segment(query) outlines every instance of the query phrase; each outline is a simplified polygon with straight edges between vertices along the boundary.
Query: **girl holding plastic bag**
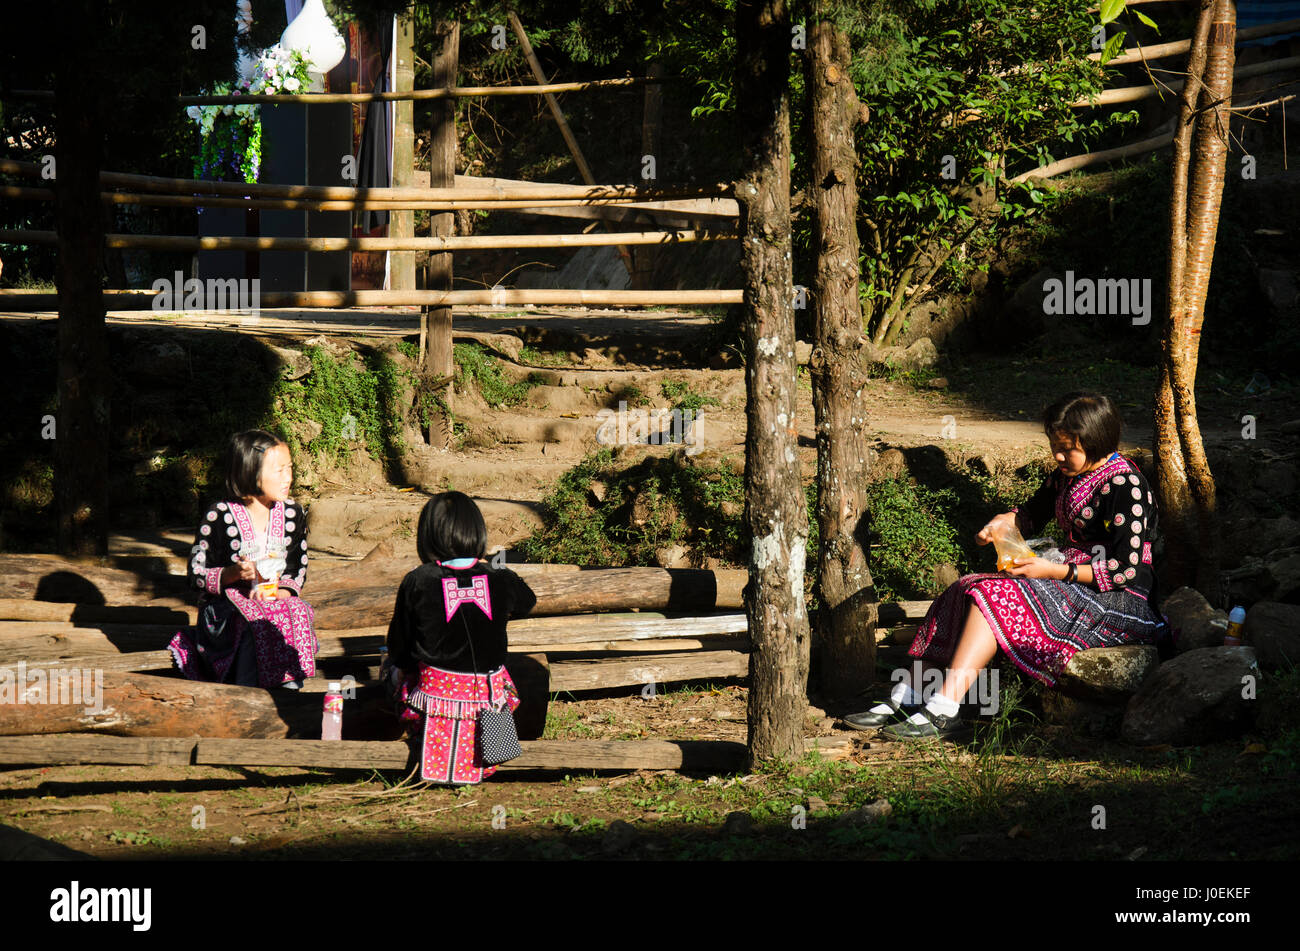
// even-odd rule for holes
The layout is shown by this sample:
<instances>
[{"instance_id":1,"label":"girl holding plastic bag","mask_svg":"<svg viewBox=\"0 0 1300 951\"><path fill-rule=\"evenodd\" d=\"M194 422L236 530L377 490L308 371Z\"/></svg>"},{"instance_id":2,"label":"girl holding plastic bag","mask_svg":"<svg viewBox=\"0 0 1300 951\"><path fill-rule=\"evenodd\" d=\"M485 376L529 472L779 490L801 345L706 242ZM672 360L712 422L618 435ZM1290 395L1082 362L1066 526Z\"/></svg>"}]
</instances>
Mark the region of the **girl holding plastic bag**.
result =
<instances>
[{"instance_id":1,"label":"girl holding plastic bag","mask_svg":"<svg viewBox=\"0 0 1300 951\"><path fill-rule=\"evenodd\" d=\"M1122 421L1112 400L1101 394L1072 391L1045 410L1042 421L1057 467L1025 505L994 517L976 536L979 545L1037 531L1054 518L1066 536L1063 564L1032 555L1013 558L1006 571L963 576L934 601L908 652L931 668L946 668L939 690L926 700L908 678L896 683L888 698L864 712L844 718L853 729L879 729L897 739L951 735L963 727L958 715L961 699L999 650L1029 675L1051 687L1076 652L1090 648L1154 643L1166 624L1157 607L1152 549L1158 519L1154 494L1136 466L1117 452Z\"/></svg>"}]
</instances>

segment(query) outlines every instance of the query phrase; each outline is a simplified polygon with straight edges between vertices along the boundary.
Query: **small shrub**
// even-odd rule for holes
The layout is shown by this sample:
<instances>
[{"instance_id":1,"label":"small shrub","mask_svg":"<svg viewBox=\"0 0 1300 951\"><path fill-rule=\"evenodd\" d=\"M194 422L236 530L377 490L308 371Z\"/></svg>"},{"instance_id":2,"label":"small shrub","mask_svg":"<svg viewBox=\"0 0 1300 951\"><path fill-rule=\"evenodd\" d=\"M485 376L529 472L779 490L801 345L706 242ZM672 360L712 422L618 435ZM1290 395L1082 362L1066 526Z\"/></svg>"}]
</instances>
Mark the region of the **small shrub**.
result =
<instances>
[{"instance_id":1,"label":"small shrub","mask_svg":"<svg viewBox=\"0 0 1300 951\"><path fill-rule=\"evenodd\" d=\"M944 563L960 565L963 559L956 531L950 522L949 513L958 500L951 490L933 490L898 478L872 483L867 490L867 504L873 531L878 537L880 545L872 550L871 568L873 581L882 600L929 598L938 593L933 582L934 569Z\"/></svg>"},{"instance_id":2,"label":"small shrub","mask_svg":"<svg viewBox=\"0 0 1300 951\"><path fill-rule=\"evenodd\" d=\"M528 390L539 382L533 375L523 382L511 382L502 371L499 361L483 348L474 344L456 344L453 348L453 357L456 367L456 387L463 389L473 383L488 406L503 407L517 405L527 398Z\"/></svg>"}]
</instances>

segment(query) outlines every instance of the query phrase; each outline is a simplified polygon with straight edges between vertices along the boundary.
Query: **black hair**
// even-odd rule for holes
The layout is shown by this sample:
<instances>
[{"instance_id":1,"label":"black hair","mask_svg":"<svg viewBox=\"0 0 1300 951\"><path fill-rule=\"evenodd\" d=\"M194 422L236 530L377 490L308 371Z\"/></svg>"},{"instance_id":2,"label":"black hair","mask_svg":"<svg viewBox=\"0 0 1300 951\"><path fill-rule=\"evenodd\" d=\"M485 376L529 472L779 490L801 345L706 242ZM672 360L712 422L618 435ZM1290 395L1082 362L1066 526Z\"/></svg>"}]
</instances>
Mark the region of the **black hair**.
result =
<instances>
[{"instance_id":1,"label":"black hair","mask_svg":"<svg viewBox=\"0 0 1300 951\"><path fill-rule=\"evenodd\" d=\"M228 499L239 499L257 496L261 493L260 476L266 451L276 446L285 444L281 438L263 430L249 430L232 435L228 450L228 464L225 488Z\"/></svg>"},{"instance_id":2,"label":"black hair","mask_svg":"<svg viewBox=\"0 0 1300 951\"><path fill-rule=\"evenodd\" d=\"M1045 432L1049 438L1057 432L1073 436L1084 451L1088 461L1093 463L1117 451L1123 423L1117 408L1110 398L1097 392L1075 391L1062 396L1045 409L1042 419Z\"/></svg>"},{"instance_id":3,"label":"black hair","mask_svg":"<svg viewBox=\"0 0 1300 951\"><path fill-rule=\"evenodd\" d=\"M487 532L483 516L474 501L461 492L451 491L438 494L427 502L419 517L417 535L417 549L421 562L442 561L460 557L483 557L486 552Z\"/></svg>"}]
</instances>

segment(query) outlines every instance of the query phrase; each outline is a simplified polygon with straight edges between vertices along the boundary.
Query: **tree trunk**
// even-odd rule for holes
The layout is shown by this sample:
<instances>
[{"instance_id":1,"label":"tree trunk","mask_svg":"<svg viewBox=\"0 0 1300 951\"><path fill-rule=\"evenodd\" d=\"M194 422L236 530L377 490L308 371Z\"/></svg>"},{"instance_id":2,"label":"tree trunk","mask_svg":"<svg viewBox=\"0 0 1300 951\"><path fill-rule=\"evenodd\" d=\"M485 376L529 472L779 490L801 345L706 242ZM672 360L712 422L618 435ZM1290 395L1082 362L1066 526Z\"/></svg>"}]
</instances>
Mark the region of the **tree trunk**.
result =
<instances>
[{"instance_id":1,"label":"tree trunk","mask_svg":"<svg viewBox=\"0 0 1300 951\"><path fill-rule=\"evenodd\" d=\"M788 85L791 32L785 0L754 0L737 4L737 97L749 167L735 188L740 205L745 295L743 333L747 366L746 523L753 541L745 603L751 637L748 752L751 764L776 758L793 759L802 754L810 637L803 590L807 535L807 515L798 462L795 411L796 376L790 214L790 149Z\"/></svg>"},{"instance_id":2,"label":"tree trunk","mask_svg":"<svg viewBox=\"0 0 1300 951\"><path fill-rule=\"evenodd\" d=\"M100 4L84 2L74 7L57 52L56 98L55 209L58 244L57 280L59 305L57 375L58 404L55 433L54 472L58 549L65 554L107 554L107 543L110 388L107 333L102 295L104 228L99 179L102 142L99 92L104 86L94 76ZM43 425L38 418L24 423L37 428Z\"/></svg>"},{"instance_id":3,"label":"tree trunk","mask_svg":"<svg viewBox=\"0 0 1300 951\"><path fill-rule=\"evenodd\" d=\"M430 154L430 187L454 187L457 147L455 98L431 100L432 118ZM448 306L429 307L426 317L427 346L424 372L426 380L444 379L453 375L452 307ZM432 88L447 88L456 86L458 69L459 22L438 21L436 27L432 60ZM429 254L426 285L429 290L451 290L453 281L453 255L449 253ZM434 413L429 416L428 441L436 449L450 448L452 429L450 417ZM431 236L449 236L454 232L455 213L431 214ZM438 392L449 415L452 409L452 387L444 384Z\"/></svg>"},{"instance_id":4,"label":"tree trunk","mask_svg":"<svg viewBox=\"0 0 1300 951\"><path fill-rule=\"evenodd\" d=\"M850 48L847 36L826 22L814 24L809 40L808 107L812 133L811 170L815 208L813 227L817 266L814 282L813 350L810 360L816 421L819 544L817 586L819 606L815 630L815 668L820 689L833 696L851 696L872 683L875 671L875 596L867 560L867 522L864 497L866 408L862 393L867 376L862 343L858 259L855 129L859 105L849 73Z\"/></svg>"},{"instance_id":5,"label":"tree trunk","mask_svg":"<svg viewBox=\"0 0 1300 951\"><path fill-rule=\"evenodd\" d=\"M1188 80L1182 92L1179 123L1174 142L1169 279L1169 316L1163 332L1161 371L1155 407L1155 454L1170 590L1187 584L1195 587L1214 603L1220 597L1215 488L1199 430L1194 393L1200 338L1224 184L1234 51L1236 14L1233 0L1204 0L1188 62Z\"/></svg>"}]
</instances>

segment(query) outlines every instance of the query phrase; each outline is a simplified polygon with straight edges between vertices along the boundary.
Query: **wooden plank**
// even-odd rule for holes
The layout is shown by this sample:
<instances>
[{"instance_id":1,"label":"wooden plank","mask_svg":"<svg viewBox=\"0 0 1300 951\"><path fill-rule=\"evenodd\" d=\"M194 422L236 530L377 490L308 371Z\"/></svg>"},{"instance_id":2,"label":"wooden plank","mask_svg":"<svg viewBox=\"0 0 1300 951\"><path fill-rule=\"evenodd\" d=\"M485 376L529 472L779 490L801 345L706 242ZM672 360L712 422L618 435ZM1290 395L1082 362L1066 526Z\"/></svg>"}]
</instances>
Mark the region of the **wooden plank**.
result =
<instances>
[{"instance_id":1,"label":"wooden plank","mask_svg":"<svg viewBox=\"0 0 1300 951\"><path fill-rule=\"evenodd\" d=\"M747 637L732 634L696 637L678 637L637 640L609 640L545 645L535 644L524 644L512 645L512 651L541 651L554 658L561 658L574 654L607 654L612 653L635 654L646 654L679 651L718 650L728 649L747 652L752 648Z\"/></svg>"},{"instance_id":2,"label":"wooden plank","mask_svg":"<svg viewBox=\"0 0 1300 951\"><path fill-rule=\"evenodd\" d=\"M80 624L100 622L117 623L175 624L179 626L196 623L197 615L196 608L181 609L167 606L142 606L130 605L116 606L28 600L17 598L0 598L0 621L65 621Z\"/></svg>"},{"instance_id":3,"label":"wooden plank","mask_svg":"<svg viewBox=\"0 0 1300 951\"><path fill-rule=\"evenodd\" d=\"M408 769L414 754L407 741L340 741L204 738L137 738L104 736L59 735L0 737L0 765L107 765L292 766L347 769ZM732 741L540 741L521 741L523 756L504 765L503 769L629 770L634 769L678 769L694 771L722 771L742 767L745 744ZM844 759L852 749L851 737L836 736L808 739L805 744L830 759Z\"/></svg>"},{"instance_id":4,"label":"wooden plank","mask_svg":"<svg viewBox=\"0 0 1300 951\"><path fill-rule=\"evenodd\" d=\"M191 764L197 738L124 737L96 735L51 735L47 736L0 736L0 765L74 765L87 764L110 765L148 765L183 766Z\"/></svg>"},{"instance_id":5,"label":"wooden plank","mask_svg":"<svg viewBox=\"0 0 1300 951\"><path fill-rule=\"evenodd\" d=\"M738 651L697 651L615 659L557 659L551 666L551 690L558 692L573 692L686 681L748 676L749 655Z\"/></svg>"}]
</instances>

